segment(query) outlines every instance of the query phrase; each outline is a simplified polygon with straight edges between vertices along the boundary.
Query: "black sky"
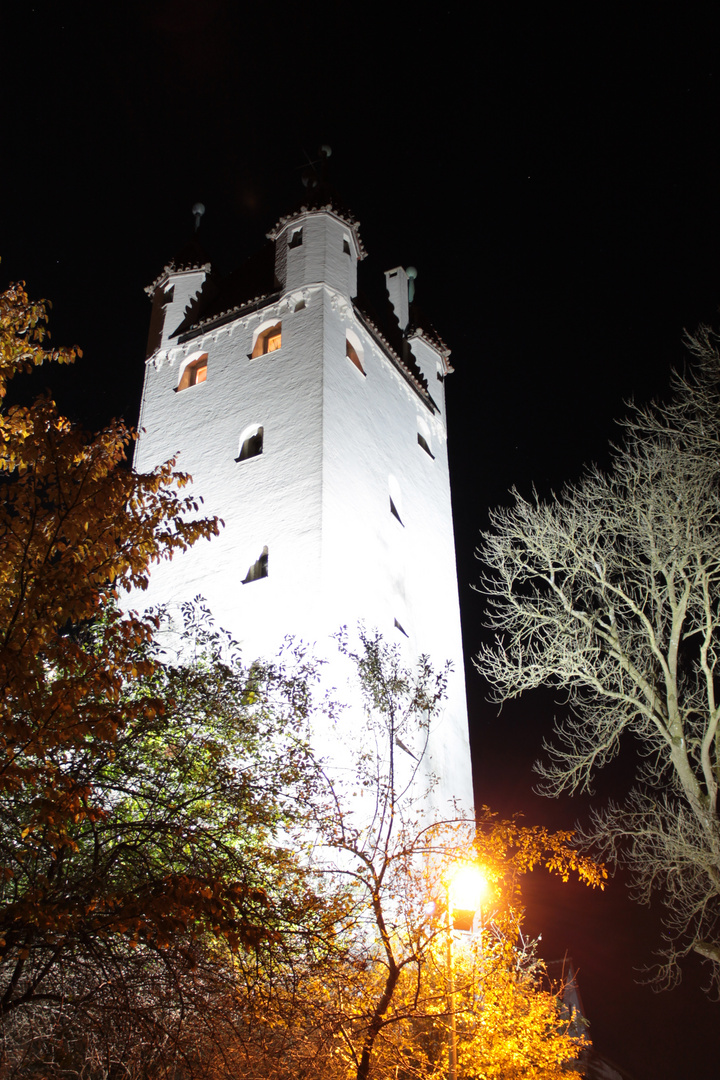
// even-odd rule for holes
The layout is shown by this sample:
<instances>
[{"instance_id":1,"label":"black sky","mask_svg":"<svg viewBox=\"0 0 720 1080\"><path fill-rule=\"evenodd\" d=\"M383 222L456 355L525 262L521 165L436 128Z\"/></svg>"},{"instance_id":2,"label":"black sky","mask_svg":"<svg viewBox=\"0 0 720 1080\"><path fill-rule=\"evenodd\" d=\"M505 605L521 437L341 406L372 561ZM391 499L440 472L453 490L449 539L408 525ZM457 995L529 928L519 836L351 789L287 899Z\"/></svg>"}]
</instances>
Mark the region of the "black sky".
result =
<instances>
[{"instance_id":1,"label":"black sky","mask_svg":"<svg viewBox=\"0 0 720 1080\"><path fill-rule=\"evenodd\" d=\"M469 659L481 638L482 599L470 589L478 574L473 551L490 506L504 500L511 485L548 491L579 475L583 462L602 460L625 399L665 393L671 368L683 363L682 329L717 320L720 297L720 70L715 64L718 25L710 7L668 17L612 14L605 6L436 5L425 13L417 3L248 6L223 0L122 3L109 15L101 4L24 2L3 13L0 202L0 281L26 279L32 295L52 298L54 340L83 346L85 359L55 385L63 406L94 427L116 412L137 419L149 306L143 290L190 234L192 203L204 201L203 242L220 269L228 270L257 247L275 221L297 198L301 168L322 142L332 145L331 181L357 215L375 273L401 263L418 267L418 298L452 348L456 372L448 383L451 465L466 652ZM693 968L679 991L659 997L633 983L633 968L651 960L655 923L645 910L631 907L617 878L604 895L533 883L528 915L551 957L568 947L581 969L581 987L598 1047L642 1080L716 1078L718 1006L705 1003ZM587 809L583 803L550 803L532 795L531 765L556 706L540 693L495 716L479 677L469 666L468 681L479 799L506 814L522 808L531 821L568 826ZM600 796L625 783L623 768L599 784Z\"/></svg>"}]
</instances>

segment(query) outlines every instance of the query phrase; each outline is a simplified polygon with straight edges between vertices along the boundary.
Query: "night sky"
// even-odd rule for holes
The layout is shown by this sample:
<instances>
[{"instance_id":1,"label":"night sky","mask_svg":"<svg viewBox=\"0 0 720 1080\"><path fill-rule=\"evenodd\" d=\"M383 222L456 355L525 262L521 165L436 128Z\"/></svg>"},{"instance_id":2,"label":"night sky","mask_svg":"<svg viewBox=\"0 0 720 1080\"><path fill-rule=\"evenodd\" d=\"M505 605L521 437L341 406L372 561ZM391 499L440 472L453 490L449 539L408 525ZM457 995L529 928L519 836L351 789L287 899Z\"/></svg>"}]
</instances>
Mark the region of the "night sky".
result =
<instances>
[{"instance_id":1,"label":"night sky","mask_svg":"<svg viewBox=\"0 0 720 1080\"><path fill-rule=\"evenodd\" d=\"M200 239L220 270L228 270L263 243L265 233L301 195L300 172L324 142L332 147L329 180L357 216L375 274L399 264L417 266L417 298L451 348L455 373L448 382L449 438L459 573L478 799L505 814L523 810L529 822L568 827L587 811L587 801L550 802L532 794L532 764L557 706L542 691L497 713L470 661L484 631L474 549L491 505L503 502L511 485L545 493L580 475L584 461L604 461L625 401L665 394L673 366L683 365L683 329L720 321L720 69L715 65L718 23L699 6L675 19L609 14L603 5L544 6L437 5L424 15L418 3L247 6L225 0L120 3L112 16L100 4L22 2L3 14L0 200L0 283L25 278L32 296L51 298L53 341L82 346L84 359L52 383L62 407L92 427L119 413L136 422L150 308L143 289L191 235L193 203L206 204ZM529 921L550 960L568 950L580 970L580 984L596 1047L640 1080L716 1079L720 1009L701 994L702 971L690 965L681 989L661 996L633 982L635 968L651 961L656 924L653 913L631 906L617 877L604 894L535 880L528 891ZM622 763L598 783L598 798L622 791L629 773Z\"/></svg>"}]
</instances>

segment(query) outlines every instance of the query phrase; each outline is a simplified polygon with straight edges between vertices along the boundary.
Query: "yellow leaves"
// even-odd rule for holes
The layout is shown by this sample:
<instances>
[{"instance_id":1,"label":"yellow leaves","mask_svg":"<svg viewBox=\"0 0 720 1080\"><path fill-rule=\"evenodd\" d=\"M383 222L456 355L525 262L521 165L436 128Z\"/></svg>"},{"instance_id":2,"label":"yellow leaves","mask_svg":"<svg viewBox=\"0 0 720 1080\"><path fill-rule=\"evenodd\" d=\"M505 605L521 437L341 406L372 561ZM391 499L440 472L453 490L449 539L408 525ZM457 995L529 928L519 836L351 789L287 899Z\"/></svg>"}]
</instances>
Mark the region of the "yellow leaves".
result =
<instances>
[{"instance_id":1,"label":"yellow leaves","mask_svg":"<svg viewBox=\"0 0 720 1080\"><path fill-rule=\"evenodd\" d=\"M557 874L566 882L573 873L589 887L604 889L608 874L604 866L578 851L574 845L574 834L567 830L552 832L542 826L530 826L521 824L521 817L517 816L510 820L501 820L487 807L482 807L478 815L478 827L475 844L480 862L498 866L500 874L509 882L516 882L517 877L542 867L552 873Z\"/></svg>"},{"instance_id":2,"label":"yellow leaves","mask_svg":"<svg viewBox=\"0 0 720 1080\"><path fill-rule=\"evenodd\" d=\"M193 520L188 516L196 501L180 498L177 490L189 480L184 474L175 477L173 461L145 476L127 470L125 454L135 435L119 420L91 438L60 414L51 399L41 397L30 406L14 406L0 414L0 474L10 478L0 489L0 674L7 692L0 704L0 723L4 735L23 750L0 775L0 784L11 789L21 781L21 763L41 756L46 766L53 748L78 746L94 731L111 740L118 727L101 722L98 702L117 703L123 679L148 674L139 661L127 668L123 657L148 636L151 629L136 618L119 619L114 647L93 663L67 637L67 628L94 620L117 590L145 585L150 564L219 531L217 519ZM0 398L9 379L44 361L71 362L78 350L44 350L46 304L31 304L21 283L0 294Z\"/></svg>"}]
</instances>

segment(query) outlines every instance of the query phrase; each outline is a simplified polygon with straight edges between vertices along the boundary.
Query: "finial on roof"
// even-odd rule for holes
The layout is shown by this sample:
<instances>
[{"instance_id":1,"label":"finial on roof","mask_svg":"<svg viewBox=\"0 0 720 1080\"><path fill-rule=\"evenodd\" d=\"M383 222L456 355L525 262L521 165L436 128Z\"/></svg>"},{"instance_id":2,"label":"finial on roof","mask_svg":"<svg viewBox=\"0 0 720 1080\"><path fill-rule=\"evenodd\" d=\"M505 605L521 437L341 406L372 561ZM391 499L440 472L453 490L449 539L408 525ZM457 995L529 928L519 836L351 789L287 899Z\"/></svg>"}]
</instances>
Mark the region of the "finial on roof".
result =
<instances>
[{"instance_id":1,"label":"finial on roof","mask_svg":"<svg viewBox=\"0 0 720 1080\"><path fill-rule=\"evenodd\" d=\"M415 289L415 280L417 277L417 270L413 265L406 268L406 273L408 280L408 302L411 303L414 301Z\"/></svg>"},{"instance_id":2,"label":"finial on roof","mask_svg":"<svg viewBox=\"0 0 720 1080\"><path fill-rule=\"evenodd\" d=\"M321 185L325 184L326 180L326 163L332 153L331 146L324 144L318 149L318 158L315 160L309 160L308 154L308 164L304 168L302 174L302 182L304 186L310 190L316 189Z\"/></svg>"},{"instance_id":3,"label":"finial on roof","mask_svg":"<svg viewBox=\"0 0 720 1080\"><path fill-rule=\"evenodd\" d=\"M200 202L193 204L192 213L194 217L194 229L197 233L201 219L205 212L205 206Z\"/></svg>"}]
</instances>

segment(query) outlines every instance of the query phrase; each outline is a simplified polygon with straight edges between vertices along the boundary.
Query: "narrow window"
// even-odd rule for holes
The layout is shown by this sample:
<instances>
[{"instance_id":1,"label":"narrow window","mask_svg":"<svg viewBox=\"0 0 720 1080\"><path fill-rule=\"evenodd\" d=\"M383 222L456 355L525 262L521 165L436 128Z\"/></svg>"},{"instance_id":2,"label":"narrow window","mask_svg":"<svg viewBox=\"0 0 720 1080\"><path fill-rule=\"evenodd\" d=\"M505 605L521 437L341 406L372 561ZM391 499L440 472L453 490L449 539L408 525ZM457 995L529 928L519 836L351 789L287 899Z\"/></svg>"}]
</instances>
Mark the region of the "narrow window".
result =
<instances>
[{"instance_id":1,"label":"narrow window","mask_svg":"<svg viewBox=\"0 0 720 1080\"><path fill-rule=\"evenodd\" d=\"M349 256L351 252L349 240L346 236L343 240L343 252Z\"/></svg>"},{"instance_id":2,"label":"narrow window","mask_svg":"<svg viewBox=\"0 0 720 1080\"><path fill-rule=\"evenodd\" d=\"M390 498L390 512L404 528L404 525L393 500L392 495Z\"/></svg>"},{"instance_id":3,"label":"narrow window","mask_svg":"<svg viewBox=\"0 0 720 1080\"><path fill-rule=\"evenodd\" d=\"M240 462L259 455L263 453L263 443L264 429L261 425L244 433L241 439L239 456L234 460Z\"/></svg>"},{"instance_id":4,"label":"narrow window","mask_svg":"<svg viewBox=\"0 0 720 1080\"><path fill-rule=\"evenodd\" d=\"M265 545L260 556L249 568L245 578L243 579L242 584L245 584L268 577L268 547Z\"/></svg>"},{"instance_id":5,"label":"narrow window","mask_svg":"<svg viewBox=\"0 0 720 1080\"><path fill-rule=\"evenodd\" d=\"M281 349L281 323L279 322L261 331L256 340L252 351L251 358L256 358Z\"/></svg>"},{"instance_id":6,"label":"narrow window","mask_svg":"<svg viewBox=\"0 0 720 1080\"><path fill-rule=\"evenodd\" d=\"M362 374L365 375L365 373L355 348L349 340L346 340L346 355Z\"/></svg>"},{"instance_id":7,"label":"narrow window","mask_svg":"<svg viewBox=\"0 0 720 1080\"><path fill-rule=\"evenodd\" d=\"M208 358L207 354L203 354L202 356L187 365L183 371L177 390L181 391L198 384L206 381L207 377Z\"/></svg>"},{"instance_id":8,"label":"narrow window","mask_svg":"<svg viewBox=\"0 0 720 1080\"><path fill-rule=\"evenodd\" d=\"M417 438L418 443L427 454L434 460L434 455L430 449L427 441L421 433L418 433Z\"/></svg>"},{"instance_id":9,"label":"narrow window","mask_svg":"<svg viewBox=\"0 0 720 1080\"><path fill-rule=\"evenodd\" d=\"M349 330L346 333L346 356L363 375L366 375L362 364L363 350L359 339L353 331Z\"/></svg>"},{"instance_id":10,"label":"narrow window","mask_svg":"<svg viewBox=\"0 0 720 1080\"><path fill-rule=\"evenodd\" d=\"M390 512L400 524L404 527L402 515L403 505L401 490L396 478L391 474L388 478Z\"/></svg>"},{"instance_id":11,"label":"narrow window","mask_svg":"<svg viewBox=\"0 0 720 1080\"><path fill-rule=\"evenodd\" d=\"M290 249L295 248L301 246L303 242L302 227L294 231L291 235L288 246Z\"/></svg>"}]
</instances>

